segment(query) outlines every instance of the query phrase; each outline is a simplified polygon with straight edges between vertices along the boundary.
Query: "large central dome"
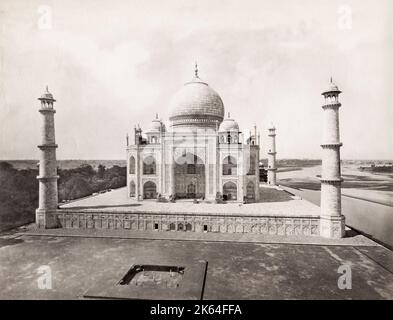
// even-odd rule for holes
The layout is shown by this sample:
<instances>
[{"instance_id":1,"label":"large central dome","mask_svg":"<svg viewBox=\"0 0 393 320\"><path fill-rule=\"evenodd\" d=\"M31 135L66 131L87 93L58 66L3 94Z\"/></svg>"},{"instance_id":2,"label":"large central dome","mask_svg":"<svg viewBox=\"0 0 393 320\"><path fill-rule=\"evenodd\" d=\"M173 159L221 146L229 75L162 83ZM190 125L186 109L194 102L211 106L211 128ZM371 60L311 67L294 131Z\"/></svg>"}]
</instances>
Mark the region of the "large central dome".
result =
<instances>
[{"instance_id":1,"label":"large central dome","mask_svg":"<svg viewBox=\"0 0 393 320\"><path fill-rule=\"evenodd\" d=\"M170 120L172 123L172 127L209 127L214 128L218 127L223 120L224 116L224 106L221 98L209 85L201 80L198 76L197 69L193 80L187 83L176 93L171 102Z\"/></svg>"}]
</instances>

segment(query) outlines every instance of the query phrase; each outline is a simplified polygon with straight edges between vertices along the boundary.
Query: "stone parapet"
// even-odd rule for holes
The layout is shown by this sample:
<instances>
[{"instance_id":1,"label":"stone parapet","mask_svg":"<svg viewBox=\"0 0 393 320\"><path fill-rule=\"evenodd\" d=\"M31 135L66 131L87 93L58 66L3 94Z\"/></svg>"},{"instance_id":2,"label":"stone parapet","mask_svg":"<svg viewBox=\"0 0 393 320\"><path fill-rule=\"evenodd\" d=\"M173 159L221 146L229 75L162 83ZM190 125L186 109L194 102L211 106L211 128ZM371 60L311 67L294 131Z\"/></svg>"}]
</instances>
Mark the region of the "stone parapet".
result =
<instances>
[{"instance_id":1,"label":"stone parapet","mask_svg":"<svg viewBox=\"0 0 393 320\"><path fill-rule=\"evenodd\" d=\"M183 232L206 232L229 233L254 233L289 236L292 235L315 236L320 236L320 220L318 216L300 216L296 217L270 216L250 216L194 214L136 213L108 213L107 211L99 212L100 211L91 212L61 209L56 211L56 215L62 228L89 229L123 229L133 231L151 231L166 232L170 231Z\"/></svg>"},{"instance_id":2,"label":"stone parapet","mask_svg":"<svg viewBox=\"0 0 393 320\"><path fill-rule=\"evenodd\" d=\"M61 225L58 219L57 210L51 210L37 209L35 213L35 215L36 219L35 219L37 227L41 229L46 229L57 228L61 227Z\"/></svg>"},{"instance_id":3,"label":"stone parapet","mask_svg":"<svg viewBox=\"0 0 393 320\"><path fill-rule=\"evenodd\" d=\"M321 216L320 219L320 235L323 237L338 239L339 238L343 238L345 235L345 217L342 215L338 216Z\"/></svg>"}]
</instances>

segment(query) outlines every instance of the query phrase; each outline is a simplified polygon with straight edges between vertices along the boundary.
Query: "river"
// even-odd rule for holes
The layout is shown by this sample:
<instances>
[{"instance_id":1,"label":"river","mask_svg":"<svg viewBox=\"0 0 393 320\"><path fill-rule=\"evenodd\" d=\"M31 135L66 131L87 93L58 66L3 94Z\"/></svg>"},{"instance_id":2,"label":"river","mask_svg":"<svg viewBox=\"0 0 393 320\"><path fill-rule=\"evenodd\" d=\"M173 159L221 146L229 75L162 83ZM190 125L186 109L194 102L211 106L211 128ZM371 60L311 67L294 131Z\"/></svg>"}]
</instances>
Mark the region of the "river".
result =
<instances>
[{"instance_id":1,"label":"river","mask_svg":"<svg viewBox=\"0 0 393 320\"><path fill-rule=\"evenodd\" d=\"M390 246L393 247L393 206L391 205L393 197L393 191L381 191L375 186L369 190L362 188L342 188L342 212L346 218L346 224ZM317 183L316 174L320 174L320 166L305 168L302 170L278 173L278 181L285 186L298 181L307 181ZM320 205L320 191L304 189L296 189L285 187L291 192L315 204ZM350 176L355 173L362 177L367 176L372 176L376 183L380 185L392 178L388 176L374 175L368 172L359 172L350 167L343 167L343 175L345 180L346 175Z\"/></svg>"}]
</instances>

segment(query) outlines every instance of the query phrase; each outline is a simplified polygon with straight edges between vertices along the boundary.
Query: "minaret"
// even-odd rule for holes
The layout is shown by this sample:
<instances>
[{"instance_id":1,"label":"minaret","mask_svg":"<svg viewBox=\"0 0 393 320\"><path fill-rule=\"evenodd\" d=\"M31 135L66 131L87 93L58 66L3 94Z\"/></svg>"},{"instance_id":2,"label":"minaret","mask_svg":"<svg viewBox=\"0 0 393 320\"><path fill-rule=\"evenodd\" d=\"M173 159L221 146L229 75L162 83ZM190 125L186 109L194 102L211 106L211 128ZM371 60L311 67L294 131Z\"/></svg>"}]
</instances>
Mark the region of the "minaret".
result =
<instances>
[{"instance_id":1,"label":"minaret","mask_svg":"<svg viewBox=\"0 0 393 320\"><path fill-rule=\"evenodd\" d=\"M255 123L254 125L254 129L253 127L254 131L254 137L255 145L257 145L258 144L257 139L257 127Z\"/></svg>"},{"instance_id":2,"label":"minaret","mask_svg":"<svg viewBox=\"0 0 393 320\"><path fill-rule=\"evenodd\" d=\"M142 135L142 130L139 125L138 123L138 126L134 126L134 138L135 142L134 140L135 145L139 145L141 143Z\"/></svg>"},{"instance_id":3,"label":"minaret","mask_svg":"<svg viewBox=\"0 0 393 320\"><path fill-rule=\"evenodd\" d=\"M42 116L41 143L38 147L41 152L39 166L39 175L37 178L39 181L39 207L36 211L36 223L39 228L52 228L58 226L58 220L55 214L58 206L58 193L57 182L58 178L57 173L56 151L57 145L55 142L55 133L54 118L55 110L52 104L56 101L46 86L46 90L42 96L37 99L41 101L41 107L39 110Z\"/></svg>"},{"instance_id":4,"label":"minaret","mask_svg":"<svg viewBox=\"0 0 393 320\"><path fill-rule=\"evenodd\" d=\"M195 62L194 77L195 78L199 78L198 73L198 67L197 62Z\"/></svg>"},{"instance_id":5,"label":"minaret","mask_svg":"<svg viewBox=\"0 0 393 320\"><path fill-rule=\"evenodd\" d=\"M268 184L271 185L275 186L276 184L276 169L277 171L276 164L276 149L275 138L276 134L275 132L275 128L272 124L268 130L269 130L269 135L268 133L269 139L269 144L268 142L269 147L268 156Z\"/></svg>"},{"instance_id":6,"label":"minaret","mask_svg":"<svg viewBox=\"0 0 393 320\"><path fill-rule=\"evenodd\" d=\"M325 237L332 238L342 238L345 234L345 219L341 212L341 184L342 180L341 176L340 159L340 148L343 144L340 142L339 125L339 109L341 105L339 101L339 95L341 92L330 78L330 84L328 90L322 93L324 97L325 101L322 107L323 111L323 142L321 146L323 151L322 160L321 191L321 217L320 234Z\"/></svg>"}]
</instances>

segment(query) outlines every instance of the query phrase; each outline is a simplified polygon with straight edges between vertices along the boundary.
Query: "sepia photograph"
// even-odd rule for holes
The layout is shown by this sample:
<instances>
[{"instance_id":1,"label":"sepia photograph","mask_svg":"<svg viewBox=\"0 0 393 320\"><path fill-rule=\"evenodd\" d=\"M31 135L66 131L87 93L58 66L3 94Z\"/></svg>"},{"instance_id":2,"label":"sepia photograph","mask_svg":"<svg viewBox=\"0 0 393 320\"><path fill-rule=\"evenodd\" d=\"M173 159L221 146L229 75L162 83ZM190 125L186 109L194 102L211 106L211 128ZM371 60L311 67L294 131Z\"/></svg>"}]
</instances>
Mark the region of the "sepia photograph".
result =
<instances>
[{"instance_id":1,"label":"sepia photograph","mask_svg":"<svg viewBox=\"0 0 393 320\"><path fill-rule=\"evenodd\" d=\"M389 0L164 0L68 0L0 0L0 300L143 300L143 314L150 317L243 316L249 312L246 301L263 300L393 300L393 37L393 2Z\"/></svg>"}]
</instances>

